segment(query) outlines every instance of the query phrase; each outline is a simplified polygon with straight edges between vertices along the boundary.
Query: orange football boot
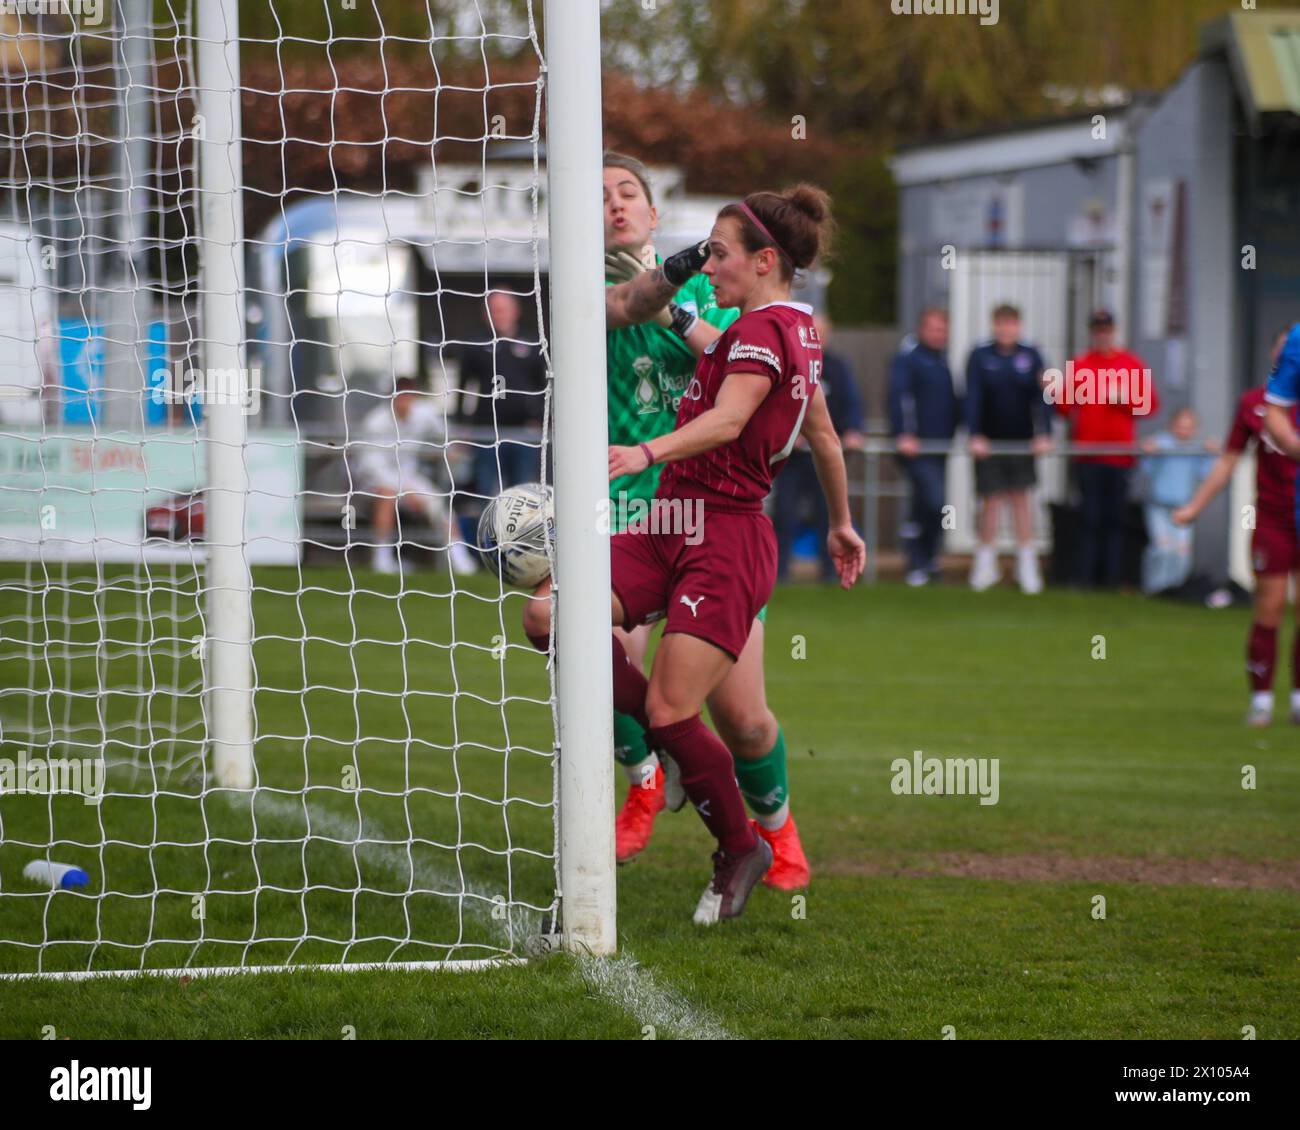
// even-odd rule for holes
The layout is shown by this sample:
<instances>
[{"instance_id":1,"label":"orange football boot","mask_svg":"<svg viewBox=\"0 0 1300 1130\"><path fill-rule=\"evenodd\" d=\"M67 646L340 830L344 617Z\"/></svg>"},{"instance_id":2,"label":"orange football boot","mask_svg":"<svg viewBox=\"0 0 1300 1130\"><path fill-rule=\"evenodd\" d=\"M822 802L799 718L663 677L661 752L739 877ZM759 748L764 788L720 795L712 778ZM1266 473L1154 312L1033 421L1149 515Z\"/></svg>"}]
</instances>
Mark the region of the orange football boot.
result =
<instances>
[{"instance_id":1,"label":"orange football boot","mask_svg":"<svg viewBox=\"0 0 1300 1130\"><path fill-rule=\"evenodd\" d=\"M664 770L656 762L653 786L632 785L629 789L624 805L617 816L615 825L616 859L617 863L626 863L636 857L647 846L652 834L655 817L665 806Z\"/></svg>"},{"instance_id":2,"label":"orange football boot","mask_svg":"<svg viewBox=\"0 0 1300 1130\"><path fill-rule=\"evenodd\" d=\"M781 829L771 831L763 827L756 821L752 821L756 832L771 846L773 853L773 863L763 878L764 885L781 890L795 890L808 886L810 879L810 868L803 849L793 817L789 816Z\"/></svg>"}]
</instances>

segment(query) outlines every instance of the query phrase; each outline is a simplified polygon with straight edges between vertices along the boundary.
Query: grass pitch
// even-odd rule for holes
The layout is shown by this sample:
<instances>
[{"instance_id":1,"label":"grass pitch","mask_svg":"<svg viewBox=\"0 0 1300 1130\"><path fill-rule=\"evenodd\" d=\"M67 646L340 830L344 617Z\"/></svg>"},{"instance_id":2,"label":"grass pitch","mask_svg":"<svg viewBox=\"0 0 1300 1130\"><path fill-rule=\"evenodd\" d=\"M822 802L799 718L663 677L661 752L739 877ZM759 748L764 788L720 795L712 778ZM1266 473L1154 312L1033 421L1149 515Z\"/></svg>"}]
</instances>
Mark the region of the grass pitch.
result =
<instances>
[{"instance_id":1,"label":"grass pitch","mask_svg":"<svg viewBox=\"0 0 1300 1130\"><path fill-rule=\"evenodd\" d=\"M959 587L915 591L887 585L868 589L782 588L772 601L767 636L768 696L788 735L794 809L815 873L803 899L760 888L742 920L701 932L689 916L708 875L708 837L692 812L662 816L648 852L618 873L621 957L603 962L562 957L484 973L320 973L210 979L0 983L0 1036L37 1038L45 1025L71 1037L541 1037L814 1037L957 1038L1238 1038L1249 1024L1261 1039L1300 1037L1300 727L1246 730L1242 656L1248 616L1120 596L1051 592L1030 600L1004 588L977 596ZM526 647L499 652L500 634L521 645L516 597L500 609L491 583L476 581L450 601L441 576L398 598L397 581L360 574L312 569L299 599L297 570L257 571L258 767L264 789L253 803L205 788L179 753L160 793L136 769L139 793L85 806L76 798L5 797L0 802L0 968L33 969L41 941L45 969L206 963L477 957L518 946L552 898L548 673ZM999 797L896 795L891 762L922 756L999 759ZM50 828L92 873L92 896L35 894L18 876ZM135 699L107 707L124 755L164 746ZM93 682L93 671L70 660L40 693ZM32 669L5 640L0 686ZM55 718L75 717L85 702L59 702ZM0 707L12 733L11 696Z\"/></svg>"}]
</instances>

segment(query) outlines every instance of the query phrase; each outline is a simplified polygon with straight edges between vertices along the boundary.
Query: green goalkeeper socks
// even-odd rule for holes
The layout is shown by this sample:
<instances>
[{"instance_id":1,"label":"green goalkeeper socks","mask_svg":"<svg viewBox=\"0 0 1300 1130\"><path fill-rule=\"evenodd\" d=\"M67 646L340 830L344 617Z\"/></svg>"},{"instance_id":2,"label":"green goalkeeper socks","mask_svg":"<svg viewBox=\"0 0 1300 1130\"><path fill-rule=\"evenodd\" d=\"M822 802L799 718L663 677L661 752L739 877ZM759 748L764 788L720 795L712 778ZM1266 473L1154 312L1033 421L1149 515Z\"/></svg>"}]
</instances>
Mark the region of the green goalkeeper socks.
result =
<instances>
[{"instance_id":1,"label":"green goalkeeper socks","mask_svg":"<svg viewBox=\"0 0 1300 1130\"><path fill-rule=\"evenodd\" d=\"M770 751L758 760L735 759L735 770L741 793L761 825L774 829L785 822L788 803L788 785L784 731L778 726L776 742Z\"/></svg>"},{"instance_id":2,"label":"green goalkeeper socks","mask_svg":"<svg viewBox=\"0 0 1300 1130\"><path fill-rule=\"evenodd\" d=\"M641 785L644 781L642 767L651 754L647 746L645 733L637 721L631 716L614 711L614 755L619 764L623 766L630 782Z\"/></svg>"},{"instance_id":3,"label":"green goalkeeper socks","mask_svg":"<svg viewBox=\"0 0 1300 1130\"><path fill-rule=\"evenodd\" d=\"M788 785L784 731L778 726L776 741L771 750L758 760L743 760L733 758L736 776L742 794L760 824L772 831L784 824L788 810ZM615 758L624 769L629 781L634 784L643 784L646 763L652 756L646 742L646 734L631 716L615 711L614 719Z\"/></svg>"}]
</instances>

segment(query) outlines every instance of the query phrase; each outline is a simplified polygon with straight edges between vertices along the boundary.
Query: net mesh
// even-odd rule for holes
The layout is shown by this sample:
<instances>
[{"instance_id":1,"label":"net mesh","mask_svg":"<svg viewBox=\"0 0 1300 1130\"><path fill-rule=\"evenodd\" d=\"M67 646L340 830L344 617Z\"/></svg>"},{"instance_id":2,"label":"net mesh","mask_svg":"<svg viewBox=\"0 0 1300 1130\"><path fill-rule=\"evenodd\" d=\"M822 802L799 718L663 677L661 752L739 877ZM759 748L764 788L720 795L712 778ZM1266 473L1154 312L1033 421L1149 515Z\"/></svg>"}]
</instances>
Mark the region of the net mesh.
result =
<instances>
[{"instance_id":1,"label":"net mesh","mask_svg":"<svg viewBox=\"0 0 1300 1130\"><path fill-rule=\"evenodd\" d=\"M5 180L0 195L0 900L0 973L467 959L516 954L556 906L554 686L547 658L512 640L525 597L480 568L468 542L484 500L512 482L546 481L549 392L543 311L542 53L531 3L241 5L244 249L206 241L198 156L203 135L195 3L121 2L0 8ZM226 376L204 367L204 266L220 254L240 256L247 332L242 460L250 481L240 550L252 571L254 790L221 788L212 775L212 645L230 637L212 602L208 501L211 415Z\"/></svg>"}]
</instances>

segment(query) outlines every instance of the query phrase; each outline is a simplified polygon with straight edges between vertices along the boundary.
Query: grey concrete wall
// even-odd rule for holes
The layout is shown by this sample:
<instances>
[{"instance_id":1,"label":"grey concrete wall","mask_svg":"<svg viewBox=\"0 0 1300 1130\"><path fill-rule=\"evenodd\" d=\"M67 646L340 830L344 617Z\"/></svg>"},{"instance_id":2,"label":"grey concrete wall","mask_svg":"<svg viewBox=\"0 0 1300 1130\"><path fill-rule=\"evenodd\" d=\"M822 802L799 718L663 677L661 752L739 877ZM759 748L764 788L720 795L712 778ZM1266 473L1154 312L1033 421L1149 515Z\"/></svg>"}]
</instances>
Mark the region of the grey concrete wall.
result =
<instances>
[{"instance_id":1,"label":"grey concrete wall","mask_svg":"<svg viewBox=\"0 0 1300 1130\"><path fill-rule=\"evenodd\" d=\"M906 187L900 191L899 326L910 327L925 304L946 302L950 278L939 262L941 247L955 237L939 229L935 221L940 196L967 193L971 199L980 199L996 184L1019 185L1023 201L1023 230L1018 239L1004 243L1005 248L1056 249L1068 247L1069 225L1093 201L1100 202L1113 217L1117 202L1118 160L1113 154L1089 163L1073 162L1023 170L1000 177L979 176L943 185L929 184Z\"/></svg>"}]
</instances>

